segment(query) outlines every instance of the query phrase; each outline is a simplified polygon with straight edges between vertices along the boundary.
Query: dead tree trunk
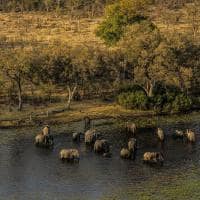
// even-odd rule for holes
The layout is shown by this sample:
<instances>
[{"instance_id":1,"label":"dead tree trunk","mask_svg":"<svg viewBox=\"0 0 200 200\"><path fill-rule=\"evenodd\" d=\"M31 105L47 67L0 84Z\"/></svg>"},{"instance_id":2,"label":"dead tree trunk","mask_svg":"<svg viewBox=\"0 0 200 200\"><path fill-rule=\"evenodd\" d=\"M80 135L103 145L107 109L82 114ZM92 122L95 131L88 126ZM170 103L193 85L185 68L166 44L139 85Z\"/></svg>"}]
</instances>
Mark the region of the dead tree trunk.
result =
<instances>
[{"instance_id":1,"label":"dead tree trunk","mask_svg":"<svg viewBox=\"0 0 200 200\"><path fill-rule=\"evenodd\" d=\"M22 99L22 91L21 80L20 73L16 79L16 81L18 89L18 110L21 111L22 109L22 102L23 104Z\"/></svg>"},{"instance_id":2,"label":"dead tree trunk","mask_svg":"<svg viewBox=\"0 0 200 200\"><path fill-rule=\"evenodd\" d=\"M77 88L77 85L75 85L72 90L69 85L67 89L68 89L68 98L67 105L67 109L70 109L71 103L71 102L73 99L75 92Z\"/></svg>"},{"instance_id":3,"label":"dead tree trunk","mask_svg":"<svg viewBox=\"0 0 200 200\"><path fill-rule=\"evenodd\" d=\"M152 97L153 95L153 90L155 85L155 81L148 80L145 87L144 88L145 91L148 97Z\"/></svg>"}]
</instances>

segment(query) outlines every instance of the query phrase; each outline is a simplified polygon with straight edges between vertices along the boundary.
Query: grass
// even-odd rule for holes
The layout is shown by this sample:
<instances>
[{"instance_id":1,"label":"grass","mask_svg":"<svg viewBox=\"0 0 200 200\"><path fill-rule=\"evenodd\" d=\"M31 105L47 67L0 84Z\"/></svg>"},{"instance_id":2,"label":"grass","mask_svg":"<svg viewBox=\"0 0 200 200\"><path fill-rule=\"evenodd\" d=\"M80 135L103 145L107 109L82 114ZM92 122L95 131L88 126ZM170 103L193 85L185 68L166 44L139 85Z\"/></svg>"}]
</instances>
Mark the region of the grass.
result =
<instances>
[{"instance_id":1,"label":"grass","mask_svg":"<svg viewBox=\"0 0 200 200\"><path fill-rule=\"evenodd\" d=\"M200 186L200 182L197 180L183 180L179 181L175 181L174 183L164 187L159 187L161 186L154 183L152 183L143 191L138 192L134 192L134 190L125 192L125 194L122 192L121 194L113 195L113 197L106 198L103 200L120 200L124 199L129 200L133 199L142 200L195 200L199 198L200 194L199 188Z\"/></svg>"},{"instance_id":2,"label":"grass","mask_svg":"<svg viewBox=\"0 0 200 200\"><path fill-rule=\"evenodd\" d=\"M66 44L69 46L74 46L82 44L87 45L103 45L103 43L95 34L95 30L98 25L102 20L102 18L82 18L78 20L71 20L69 16L63 14L59 15L55 13L39 12L9 13L4 13L0 12L0 44L4 47L12 45L20 45L27 46L32 48L38 45L58 45L59 43ZM156 25L160 28L163 33L168 34L172 32L191 32L191 26L188 21L186 12L184 9L178 12L181 13L181 17L178 22L175 20L177 15L178 11L168 11L163 10L162 15L156 16L152 16ZM152 15L155 15L156 11L152 11Z\"/></svg>"},{"instance_id":3,"label":"grass","mask_svg":"<svg viewBox=\"0 0 200 200\"><path fill-rule=\"evenodd\" d=\"M126 120L132 120L136 123L138 127L156 127L158 122L160 126L163 125L177 123L186 123L192 121L199 120L199 112L190 113L190 115L187 114L183 115L160 116L156 116L156 112L149 110L144 111L138 110L125 109L124 107L117 105L114 101L109 103L98 99L96 100L90 100L77 102L73 102L70 110L65 110L65 103L52 103L45 106L25 106L21 112L14 110L9 113L5 107L0 109L0 127L30 126L40 125L45 123L52 124L63 124L72 122L81 121L85 116L89 116L92 119L110 119L117 120L119 124L124 122ZM30 114L32 117L32 121L30 121ZM111 123L109 120L107 123ZM48 116L46 115L48 111Z\"/></svg>"},{"instance_id":4,"label":"grass","mask_svg":"<svg viewBox=\"0 0 200 200\"><path fill-rule=\"evenodd\" d=\"M9 44L13 44L17 46L18 44L22 44L29 47L33 47L37 45L53 45L59 43L67 44L69 46L74 46L82 44L93 44L97 45L103 43L95 36L95 32L96 26L101 19L88 19L86 18L78 20L70 20L67 15L56 15L55 13L30 12L26 13L0 13L0 19L1 23L0 28L0 39L4 46L8 46Z\"/></svg>"},{"instance_id":5,"label":"grass","mask_svg":"<svg viewBox=\"0 0 200 200\"><path fill-rule=\"evenodd\" d=\"M82 120L86 115L90 116L90 118L94 119L115 118L147 116L154 114L152 111L147 111L129 110L122 107L113 103L109 103L98 100L91 100L93 101L88 101L74 102L70 110L66 110L63 112L56 113L52 111L58 110L62 110L65 106L65 104L61 103L54 104L50 104L47 106L30 107L25 107L23 111L19 112L20 111L6 112L5 110L0 112L1 113L0 118L0 126L3 127L17 126L18 120L22 119L25 121L25 125L29 124L30 115L32 112L32 118L35 119L36 123L40 122L40 121L44 122L51 124L60 124L70 122L78 121ZM46 115L48 110L49 116Z\"/></svg>"},{"instance_id":6,"label":"grass","mask_svg":"<svg viewBox=\"0 0 200 200\"><path fill-rule=\"evenodd\" d=\"M131 200L135 199L140 200L194 200L199 199L200 193L199 186L200 188L199 173L199 169L195 169L195 171L191 171L183 173L181 176L176 174L175 175L168 178L170 180L164 180L156 178L157 179L153 178L151 180L141 184L137 184L132 188L127 189L123 189L116 193L109 195L106 197L102 198L102 200Z\"/></svg>"}]
</instances>

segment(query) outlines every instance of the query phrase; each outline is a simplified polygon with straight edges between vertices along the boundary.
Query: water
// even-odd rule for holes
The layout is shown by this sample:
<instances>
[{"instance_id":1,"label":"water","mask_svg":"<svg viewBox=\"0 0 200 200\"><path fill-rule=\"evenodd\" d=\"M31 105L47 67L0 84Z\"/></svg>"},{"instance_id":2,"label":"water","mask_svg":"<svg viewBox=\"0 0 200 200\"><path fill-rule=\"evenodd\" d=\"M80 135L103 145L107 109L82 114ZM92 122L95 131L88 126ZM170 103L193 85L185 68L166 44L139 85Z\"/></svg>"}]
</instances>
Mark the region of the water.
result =
<instances>
[{"instance_id":1,"label":"water","mask_svg":"<svg viewBox=\"0 0 200 200\"><path fill-rule=\"evenodd\" d=\"M199 148L200 135L197 135L197 143L194 145L190 145L181 141L174 141L171 136L175 129L179 129L192 128L195 132L200 133L199 120L194 120L193 122L187 123L173 123L162 127L167 134L167 140L163 146L158 142L152 129L141 129L137 135L139 150L135 161L124 160L120 159L119 154L120 149L125 146L129 136L111 124L113 123L102 126L98 125L97 129L103 133L103 137L109 140L112 144L111 150L113 155L112 158L104 158L93 153L90 149L86 148L83 141L79 144L73 143L70 134L72 130L81 130L83 124L79 123L51 128L54 133L55 141L55 148L51 150L36 148L33 144L34 135L39 131L38 127L34 129L0 130L1 137L0 146L0 199L17 199L21 200L32 199L46 199L73 200L80 199L95 200L103 198L106 194L111 194L122 189L134 187L146 183L155 179L167 184L179 176L183 177L187 173L200 167L200 146ZM145 151L164 151L165 163L163 167L151 167L143 164L141 160L142 156ZM79 164L62 163L58 158L59 150L63 148L73 148L79 148L81 158ZM96 125L101 122L97 120Z\"/></svg>"}]
</instances>

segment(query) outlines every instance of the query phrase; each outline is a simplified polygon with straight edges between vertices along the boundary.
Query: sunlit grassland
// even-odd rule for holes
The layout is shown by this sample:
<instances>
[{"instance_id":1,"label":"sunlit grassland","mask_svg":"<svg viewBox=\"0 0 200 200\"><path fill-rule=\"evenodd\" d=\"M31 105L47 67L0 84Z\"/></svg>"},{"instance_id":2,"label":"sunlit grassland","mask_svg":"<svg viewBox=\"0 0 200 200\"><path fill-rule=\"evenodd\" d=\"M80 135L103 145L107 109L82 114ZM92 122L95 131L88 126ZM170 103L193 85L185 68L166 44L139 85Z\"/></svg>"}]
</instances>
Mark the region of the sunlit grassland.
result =
<instances>
[{"instance_id":1,"label":"sunlit grassland","mask_svg":"<svg viewBox=\"0 0 200 200\"><path fill-rule=\"evenodd\" d=\"M35 12L33 13L29 12L27 13L0 13L0 35L1 43L5 44L9 44L11 43L15 45L20 44L28 45L34 47L34 45L49 45L57 43L61 43L66 44L70 46L75 45L86 44L98 44L102 42L95 36L95 32L96 26L101 19L88 19L86 18L78 20L71 19L66 15L57 15L54 13L49 13Z\"/></svg>"},{"instance_id":2,"label":"sunlit grassland","mask_svg":"<svg viewBox=\"0 0 200 200\"><path fill-rule=\"evenodd\" d=\"M22 45L27 46L33 48L36 46L47 45L51 45L66 44L70 46L74 46L82 44L89 45L103 45L103 43L95 34L95 30L98 25L102 20L102 18L96 18L90 19L88 18L72 19L71 20L69 16L62 14L59 15L55 13L37 12L27 12L22 13L0 13L0 43L4 48L8 45ZM154 23L160 28L163 33L167 34L173 32L181 31L186 33L191 31L191 27L188 23L186 13L183 12L183 16L179 22L175 22L174 20L169 20L167 21L161 17L154 18ZM172 17L172 13L168 18Z\"/></svg>"}]
</instances>

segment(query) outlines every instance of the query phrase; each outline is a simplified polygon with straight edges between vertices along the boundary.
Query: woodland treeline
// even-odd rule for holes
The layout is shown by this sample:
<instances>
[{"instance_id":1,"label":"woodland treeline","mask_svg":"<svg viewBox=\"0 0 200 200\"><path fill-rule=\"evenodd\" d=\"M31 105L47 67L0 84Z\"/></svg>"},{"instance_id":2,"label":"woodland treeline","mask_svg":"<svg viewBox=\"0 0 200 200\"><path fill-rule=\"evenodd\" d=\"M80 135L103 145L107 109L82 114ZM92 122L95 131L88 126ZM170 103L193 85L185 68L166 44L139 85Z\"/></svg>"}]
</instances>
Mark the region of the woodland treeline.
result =
<instances>
[{"instance_id":1,"label":"woodland treeline","mask_svg":"<svg viewBox=\"0 0 200 200\"><path fill-rule=\"evenodd\" d=\"M79 14L84 15L89 14L86 12L89 12L91 17L92 16L102 14L106 5L113 3L118 2L118 0L0 0L0 10L5 12L12 11L18 12L29 11L47 11L47 12L55 10L60 11L64 10L65 11L69 13L67 14ZM154 3L158 6L160 6L172 9L176 9L180 8L184 6L188 3L192 3L196 0L154 0Z\"/></svg>"},{"instance_id":2,"label":"woodland treeline","mask_svg":"<svg viewBox=\"0 0 200 200\"><path fill-rule=\"evenodd\" d=\"M200 107L200 68L199 15L200 5L196 0L190 7L193 17L190 24L190 30L186 34L181 32L166 34L161 31L152 20L149 10L158 3L145 0L121 0L111 3L106 6L103 20L98 26L96 30L96 35L101 38L105 45L100 46L82 45L72 47L68 45L61 45L34 47L27 48L22 46L5 48L0 48L0 74L1 100L2 104L8 104L9 108L14 107L17 103L19 111L23 109L23 104L36 104L55 101L62 101L66 102L66 108L70 107L71 100L78 100L98 98L102 98L105 100L115 100L120 104L128 108L139 109L156 109L159 111L171 112L171 110L178 111L186 111ZM45 2L52 3L52 10L55 4L66 6L65 1L25 1L30 3L37 2L38 8ZM189 1L183 0L171 1L175 3L173 8L178 6L183 6ZM159 1L159 5L169 6L168 1ZM5 8L9 3L14 1L4 1L0 3ZM26 6L22 2L20 5ZM85 1L75 1L78 2L87 2Z\"/></svg>"},{"instance_id":3,"label":"woodland treeline","mask_svg":"<svg viewBox=\"0 0 200 200\"><path fill-rule=\"evenodd\" d=\"M46 12L55 11L60 12L62 11L73 16L86 16L91 17L96 16L100 14L102 14L104 8L106 4L113 2L113 0L1 0L0 3L0 10L8 12L12 11L16 12L33 11L48 11Z\"/></svg>"}]
</instances>

